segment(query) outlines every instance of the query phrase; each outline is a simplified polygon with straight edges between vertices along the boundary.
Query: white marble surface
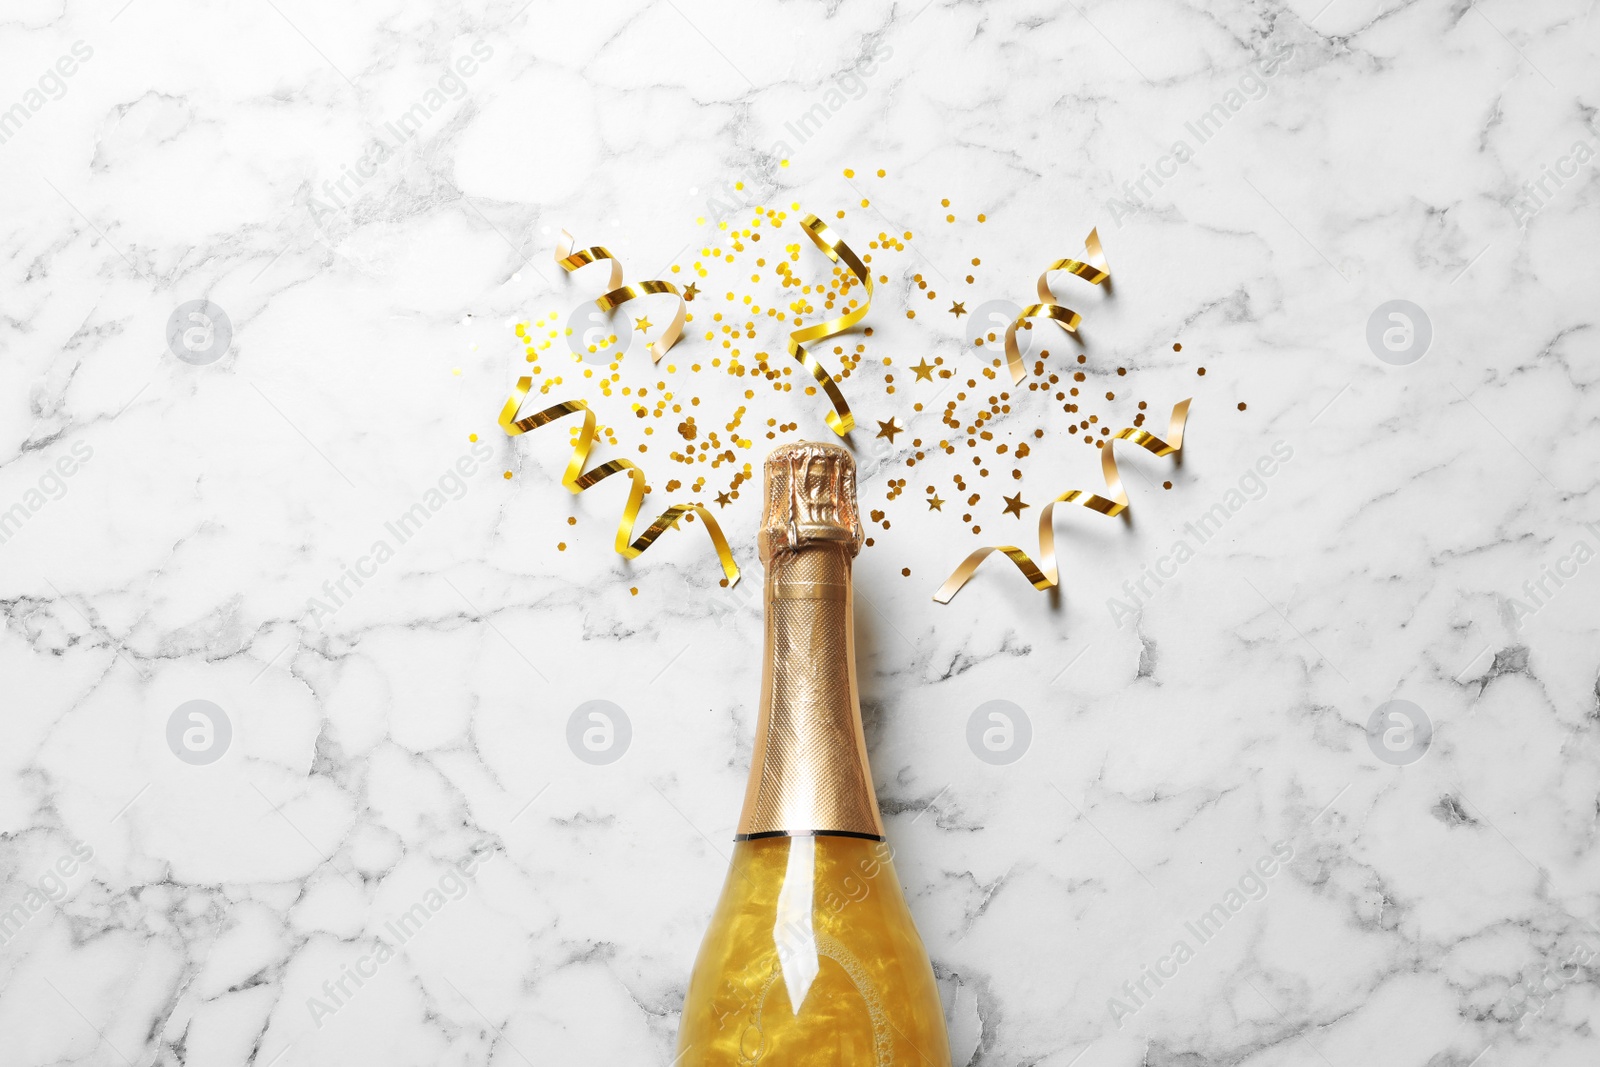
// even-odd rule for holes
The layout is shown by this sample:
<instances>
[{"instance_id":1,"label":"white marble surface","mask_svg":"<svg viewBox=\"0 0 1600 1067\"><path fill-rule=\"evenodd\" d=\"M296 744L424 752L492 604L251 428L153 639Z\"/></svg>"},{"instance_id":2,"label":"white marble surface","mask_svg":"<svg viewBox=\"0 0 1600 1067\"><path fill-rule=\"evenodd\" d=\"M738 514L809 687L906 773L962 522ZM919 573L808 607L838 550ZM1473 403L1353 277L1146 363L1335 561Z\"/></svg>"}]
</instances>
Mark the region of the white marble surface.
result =
<instances>
[{"instance_id":1,"label":"white marble surface","mask_svg":"<svg viewBox=\"0 0 1600 1067\"><path fill-rule=\"evenodd\" d=\"M960 555L999 534L1035 542L986 492L983 537L921 504L920 488L967 460L921 466L857 568L862 688L877 783L908 895L944 990L959 1064L1578 1065L1600 1059L1596 569L1596 458L1596 24L1591 3L1128 3L600 5L10 0L0 13L0 110L19 104L0 150L0 507L15 518L0 552L4 742L0 747L0 1064L668 1064L690 963L721 881L751 745L760 616L719 590L702 534L690 527L628 564L609 550L619 488L567 495L559 429L511 441L493 423L523 356L509 325L592 297L599 280L563 277L550 260L561 227L615 248L636 276L695 257L708 197L761 170L789 124L821 101L828 117L776 174L771 201L853 210L839 228L858 243L892 220L918 234L876 297L869 357L849 386L863 421L895 417L937 437L927 383L885 393L882 357L978 362L939 300L913 321L915 271L973 301L1027 298L1036 272L1098 224L1115 272L1111 295L1067 280L1095 369L1122 362L1153 410L1195 396L1185 461L1130 458L1131 522L1060 514L1065 596L1037 595L997 559L947 608L928 597ZM1121 627L1106 604L1281 441L1293 456ZM476 473L338 612L313 621L306 605L465 455ZM1031 504L1096 477L1093 451L1060 441L1061 412L1026 401L998 428L1052 427L1020 486ZM1367 317L1392 298L1425 308L1434 340L1419 363L1390 367L1368 351ZM163 332L176 306L206 297L235 327L228 354L206 366L174 359ZM1436 731L1420 761L1393 767L1368 749L1367 718L1393 697L1422 706ZM567 717L591 698L625 708L634 736L623 759L592 767L567 748ZM1034 737L1021 761L991 767L967 749L968 716L994 698L1025 709ZM222 708L233 735L216 763L181 762L165 739L174 709L197 698ZM311 204L419 101L424 119L343 210L314 220ZM803 436L828 436L817 404L795 393L759 401ZM721 513L755 590L752 493ZM858 432L869 503L905 467ZM372 961L390 924L422 902L427 919L391 960ZM481 62L433 107L426 94L476 44ZM1226 123L1202 145L1185 124L1230 99ZM1220 902L1231 917L1203 944L1186 926ZM1523 586L1557 565L1577 575L1533 602ZM735 381L706 375L693 388L725 406ZM1177 973L1134 998L1146 965ZM1182 167L1160 161L1181 137L1193 151ZM655 378L635 348L623 377ZM674 356L712 350L693 330ZM860 83L838 77L886 51ZM1127 189L1155 164L1176 175Z\"/></svg>"}]
</instances>

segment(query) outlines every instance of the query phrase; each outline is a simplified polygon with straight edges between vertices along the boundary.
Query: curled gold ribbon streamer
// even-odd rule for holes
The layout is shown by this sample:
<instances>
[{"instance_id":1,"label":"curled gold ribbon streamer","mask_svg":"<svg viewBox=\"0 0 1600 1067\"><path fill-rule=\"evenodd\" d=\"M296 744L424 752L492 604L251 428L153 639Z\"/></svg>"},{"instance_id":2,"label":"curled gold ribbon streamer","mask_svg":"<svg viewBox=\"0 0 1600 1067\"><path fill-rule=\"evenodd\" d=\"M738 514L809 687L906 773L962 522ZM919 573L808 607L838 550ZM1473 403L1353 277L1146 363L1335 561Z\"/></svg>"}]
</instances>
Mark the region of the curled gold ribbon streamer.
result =
<instances>
[{"instance_id":1,"label":"curled gold ribbon streamer","mask_svg":"<svg viewBox=\"0 0 1600 1067\"><path fill-rule=\"evenodd\" d=\"M1066 330L1075 333L1081 321L1079 313L1059 303L1048 284L1048 276L1053 271L1064 270L1095 285L1103 285L1110 277L1108 264L1095 227L1084 241L1088 262L1068 258L1060 259L1049 265L1039 277L1036 288L1040 303L1025 307L1013 322L1008 325L1005 336L1005 349L1008 365L1014 384L1020 384L1025 376L1025 366L1015 338L1017 329L1028 319L1043 318L1056 322Z\"/></svg>"},{"instance_id":2,"label":"curled gold ribbon streamer","mask_svg":"<svg viewBox=\"0 0 1600 1067\"><path fill-rule=\"evenodd\" d=\"M574 237L564 229L555 254L556 263L565 271L572 273L587 265L603 260L610 261L610 278L608 290L593 302L599 309L608 313L625 303L647 295L668 294L677 297L676 315L655 341L648 346L655 363L680 340L686 317L686 303L680 289L672 282L661 280L647 280L631 285L622 285L624 272L621 261L603 245L581 250L573 251Z\"/></svg>"},{"instance_id":3,"label":"curled gold ribbon streamer","mask_svg":"<svg viewBox=\"0 0 1600 1067\"><path fill-rule=\"evenodd\" d=\"M848 245L814 214L807 214L801 223L807 236L833 262L843 264L866 289L866 302L860 307L832 319L793 332L787 342L787 349L790 355L797 359L827 396L834 409L825 415L828 426L839 436L847 435L854 427L855 421L848 404L832 375L805 346L811 342L837 335L862 321L868 313L873 295L873 286L870 271Z\"/></svg>"},{"instance_id":4,"label":"curled gold ribbon streamer","mask_svg":"<svg viewBox=\"0 0 1600 1067\"><path fill-rule=\"evenodd\" d=\"M1000 552L1010 559L1037 590L1047 590L1059 584L1052 518L1056 503L1078 503L1108 517L1115 517L1128 508L1130 503L1113 454L1114 441L1128 440L1161 458L1181 451L1191 398L1175 404L1170 417L1166 441L1140 428L1125 427L1107 441L1101 451L1102 472L1110 497L1076 489L1069 490L1045 505L1040 512L1038 528L1040 563L1036 564L1022 549L1011 545L987 546L973 551L956 569L932 598L940 604L948 603L972 576L981 562L992 553Z\"/></svg>"},{"instance_id":5,"label":"curled gold ribbon streamer","mask_svg":"<svg viewBox=\"0 0 1600 1067\"><path fill-rule=\"evenodd\" d=\"M645 493L645 473L635 464L623 458L610 460L587 472L583 470L596 436L596 416L583 399L563 401L530 415L518 418L518 412L532 385L532 377L521 377L499 415L499 425L510 436L521 435L581 410L584 420L561 483L573 494L578 494L616 473L627 472L632 487L617 528L615 550L626 558L632 559L640 555L668 528L677 528L678 519L691 512L697 514L704 523L731 588L740 581L740 570L719 524L706 508L696 503L671 505L635 539L633 533Z\"/></svg>"}]
</instances>

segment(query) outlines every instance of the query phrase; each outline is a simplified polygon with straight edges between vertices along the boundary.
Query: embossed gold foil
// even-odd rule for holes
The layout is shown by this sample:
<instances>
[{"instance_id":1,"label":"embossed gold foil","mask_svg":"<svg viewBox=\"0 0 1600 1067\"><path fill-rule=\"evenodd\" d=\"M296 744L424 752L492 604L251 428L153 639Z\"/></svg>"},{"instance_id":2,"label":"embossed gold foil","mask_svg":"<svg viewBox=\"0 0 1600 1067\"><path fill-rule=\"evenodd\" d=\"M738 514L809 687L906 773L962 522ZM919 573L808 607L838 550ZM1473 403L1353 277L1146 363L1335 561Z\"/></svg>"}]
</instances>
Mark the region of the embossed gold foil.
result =
<instances>
[{"instance_id":1,"label":"embossed gold foil","mask_svg":"<svg viewBox=\"0 0 1600 1067\"><path fill-rule=\"evenodd\" d=\"M1037 565L1022 549L1011 545L988 546L975 550L959 565L932 598L939 603L948 603L973 575L980 563L992 553L998 552L1010 559L1037 590L1044 591L1060 584L1052 521L1054 504L1076 502L1108 517L1115 517L1128 508L1130 503L1115 460L1113 446L1115 441L1128 440L1159 457L1176 454L1181 451L1191 397L1174 406L1170 418L1166 441L1140 428L1126 427L1107 440L1101 450L1101 466L1109 497L1077 489L1067 490L1041 509L1038 528L1040 561Z\"/></svg>"},{"instance_id":2,"label":"embossed gold foil","mask_svg":"<svg viewBox=\"0 0 1600 1067\"><path fill-rule=\"evenodd\" d=\"M757 542L766 567L765 644L761 705L750 777L738 830L738 840L777 836L836 835L882 840L883 829L868 766L856 681L850 565L864 535L857 510L854 460L839 446L804 442L780 446L766 460L763 519Z\"/></svg>"}]
</instances>

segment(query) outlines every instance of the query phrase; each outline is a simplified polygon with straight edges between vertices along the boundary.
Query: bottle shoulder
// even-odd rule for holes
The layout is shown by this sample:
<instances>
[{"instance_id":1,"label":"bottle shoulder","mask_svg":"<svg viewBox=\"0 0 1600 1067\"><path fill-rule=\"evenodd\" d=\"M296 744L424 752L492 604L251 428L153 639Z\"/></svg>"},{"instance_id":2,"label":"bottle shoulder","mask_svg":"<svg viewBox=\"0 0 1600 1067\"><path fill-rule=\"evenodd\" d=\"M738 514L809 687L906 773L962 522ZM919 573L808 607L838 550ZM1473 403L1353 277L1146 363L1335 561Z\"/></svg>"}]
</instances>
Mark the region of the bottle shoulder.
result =
<instances>
[{"instance_id":1,"label":"bottle shoulder","mask_svg":"<svg viewBox=\"0 0 1600 1067\"><path fill-rule=\"evenodd\" d=\"M684 1011L679 1050L698 1043L705 1057L686 1056L684 1064L760 1063L778 1067L803 1064L923 1062L948 1063L943 1014L930 963L907 908L887 843L856 838L819 836L764 839L737 843L726 884L698 958ZM737 1048L745 1058L724 1058Z\"/></svg>"}]
</instances>

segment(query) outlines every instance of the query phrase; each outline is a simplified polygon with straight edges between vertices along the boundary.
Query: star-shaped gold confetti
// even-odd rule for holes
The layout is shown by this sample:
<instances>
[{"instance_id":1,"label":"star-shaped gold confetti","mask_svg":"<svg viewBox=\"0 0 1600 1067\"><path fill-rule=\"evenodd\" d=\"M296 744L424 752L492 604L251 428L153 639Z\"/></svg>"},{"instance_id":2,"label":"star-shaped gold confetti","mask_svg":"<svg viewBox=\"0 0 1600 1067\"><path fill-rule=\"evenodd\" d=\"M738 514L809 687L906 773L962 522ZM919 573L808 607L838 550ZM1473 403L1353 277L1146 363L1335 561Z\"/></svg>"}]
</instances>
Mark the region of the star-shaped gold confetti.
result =
<instances>
[{"instance_id":1,"label":"star-shaped gold confetti","mask_svg":"<svg viewBox=\"0 0 1600 1067\"><path fill-rule=\"evenodd\" d=\"M953 302L949 311L958 318L967 313L963 303L959 302Z\"/></svg>"},{"instance_id":2,"label":"star-shaped gold confetti","mask_svg":"<svg viewBox=\"0 0 1600 1067\"><path fill-rule=\"evenodd\" d=\"M936 495L926 500L929 506L929 510L942 511L942 506L943 500Z\"/></svg>"},{"instance_id":3,"label":"star-shaped gold confetti","mask_svg":"<svg viewBox=\"0 0 1600 1067\"><path fill-rule=\"evenodd\" d=\"M689 286L683 291L683 296L686 301L692 301L699 292L697 286L691 282Z\"/></svg>"},{"instance_id":4,"label":"star-shaped gold confetti","mask_svg":"<svg viewBox=\"0 0 1600 1067\"><path fill-rule=\"evenodd\" d=\"M894 439L894 435L900 432L903 432L903 428L898 425L896 419L892 417L890 420L878 422L880 429L876 437L888 439L892 445Z\"/></svg>"},{"instance_id":5,"label":"star-shaped gold confetti","mask_svg":"<svg viewBox=\"0 0 1600 1067\"><path fill-rule=\"evenodd\" d=\"M730 494L726 492L719 492L716 497L716 503L721 507L725 507L733 501Z\"/></svg>"},{"instance_id":6,"label":"star-shaped gold confetti","mask_svg":"<svg viewBox=\"0 0 1600 1067\"><path fill-rule=\"evenodd\" d=\"M652 327L647 315L639 319L634 320L634 328L641 331L647 331Z\"/></svg>"},{"instance_id":7,"label":"star-shaped gold confetti","mask_svg":"<svg viewBox=\"0 0 1600 1067\"><path fill-rule=\"evenodd\" d=\"M918 364L911 368L916 376L916 380L926 380L930 382L933 380L932 375L935 367L927 362L925 358Z\"/></svg>"},{"instance_id":8,"label":"star-shaped gold confetti","mask_svg":"<svg viewBox=\"0 0 1600 1067\"><path fill-rule=\"evenodd\" d=\"M1006 503L1002 513L1007 514L1014 514L1019 520L1022 516L1022 509L1031 506L1022 501L1020 491L1014 496L1008 497L1004 497Z\"/></svg>"}]
</instances>

